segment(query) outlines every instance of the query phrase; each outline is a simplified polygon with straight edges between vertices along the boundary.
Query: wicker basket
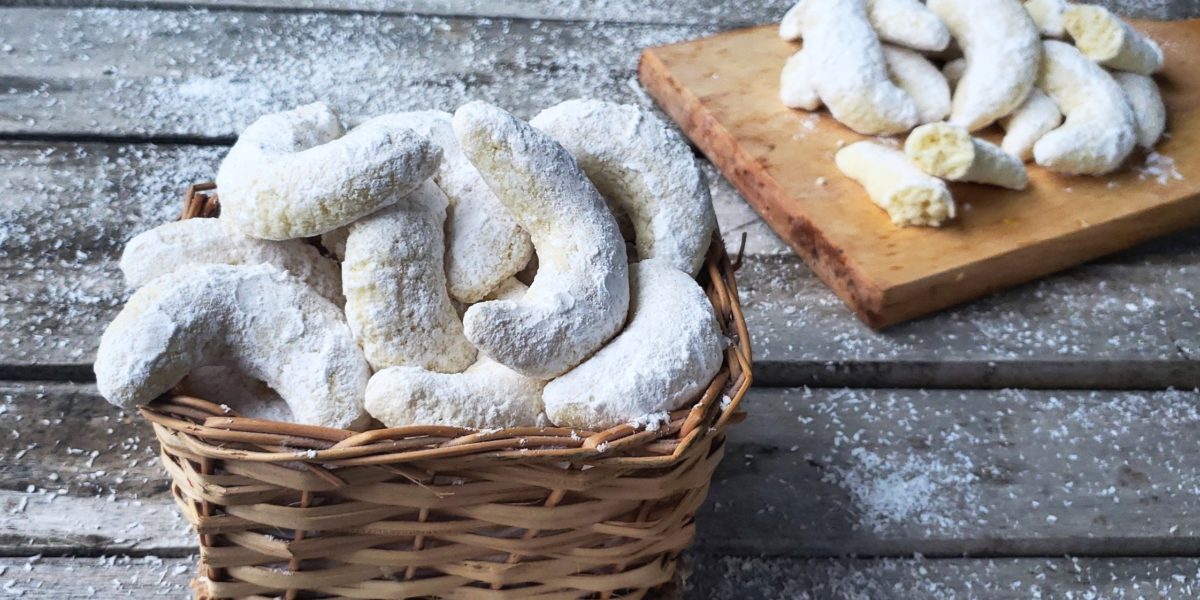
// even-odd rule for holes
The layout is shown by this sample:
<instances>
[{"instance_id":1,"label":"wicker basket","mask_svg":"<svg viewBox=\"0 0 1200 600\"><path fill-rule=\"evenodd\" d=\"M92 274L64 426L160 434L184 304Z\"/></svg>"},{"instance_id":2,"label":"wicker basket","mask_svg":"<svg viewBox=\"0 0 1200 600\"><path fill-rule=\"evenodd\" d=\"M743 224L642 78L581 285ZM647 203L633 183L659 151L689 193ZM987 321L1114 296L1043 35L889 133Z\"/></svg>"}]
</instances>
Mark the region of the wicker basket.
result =
<instances>
[{"instance_id":1,"label":"wicker basket","mask_svg":"<svg viewBox=\"0 0 1200 600\"><path fill-rule=\"evenodd\" d=\"M600 598L641 598L672 581L680 554L695 536L694 520L722 454L725 426L741 419L737 407L751 383L751 351L733 274L736 269L718 239L713 245L700 279L731 343L721 370L693 406L673 412L669 423L649 432L627 425L597 432L555 428L524 428L484 431L438 426L414 426L357 432L236 417L222 410L219 400L171 394L140 410L153 425L178 506L199 534L201 575L193 582L197 598L450 598L470 600ZM219 209L211 184L190 187L183 218L216 216Z\"/></svg>"}]
</instances>

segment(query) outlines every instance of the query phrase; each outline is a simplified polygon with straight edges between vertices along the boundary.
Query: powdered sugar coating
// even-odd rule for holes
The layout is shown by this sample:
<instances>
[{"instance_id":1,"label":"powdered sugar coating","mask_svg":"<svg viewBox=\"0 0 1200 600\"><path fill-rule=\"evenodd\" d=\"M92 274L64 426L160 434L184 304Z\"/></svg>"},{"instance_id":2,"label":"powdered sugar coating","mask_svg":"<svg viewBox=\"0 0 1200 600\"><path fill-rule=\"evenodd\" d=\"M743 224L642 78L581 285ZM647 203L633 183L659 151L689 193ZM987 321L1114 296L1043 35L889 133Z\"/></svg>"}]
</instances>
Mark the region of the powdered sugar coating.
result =
<instances>
[{"instance_id":1,"label":"powdered sugar coating","mask_svg":"<svg viewBox=\"0 0 1200 600\"><path fill-rule=\"evenodd\" d=\"M594 355L572 370L547 384L543 395L547 415L555 425L594 429L602 429L632 421L650 413L674 410L701 393L720 369L723 357L723 336L711 304L701 288L690 276L659 259L649 259L632 265L630 276L633 291L629 321L622 332Z\"/></svg>"},{"instance_id":2,"label":"powdered sugar coating","mask_svg":"<svg viewBox=\"0 0 1200 600\"><path fill-rule=\"evenodd\" d=\"M922 55L908 49L884 44L884 52L889 78L912 98L917 107L919 115L919 123L929 123L943 120L951 111L951 90L946 78L936 66Z\"/></svg>"},{"instance_id":3,"label":"powdered sugar coating","mask_svg":"<svg viewBox=\"0 0 1200 600\"><path fill-rule=\"evenodd\" d=\"M340 138L341 127L334 112L323 104L317 103L259 118L241 134L222 164L216 178L222 205L222 217L243 234L264 239L283 240L321 235L389 205L431 175L441 159L440 148L412 130L391 125L385 117L369 120Z\"/></svg>"},{"instance_id":4,"label":"powdered sugar coating","mask_svg":"<svg viewBox=\"0 0 1200 600\"><path fill-rule=\"evenodd\" d=\"M1135 117L1139 145L1146 149L1153 149L1164 132L1166 124L1166 108L1158 86L1150 76L1128 72L1113 72L1113 76L1122 89Z\"/></svg>"},{"instance_id":5,"label":"powdered sugar coating","mask_svg":"<svg viewBox=\"0 0 1200 600\"><path fill-rule=\"evenodd\" d=\"M928 7L944 21L966 57L966 68L954 92L950 122L976 131L1009 114L1025 100L1037 79L1042 49L1038 27L1018 0L929 0Z\"/></svg>"},{"instance_id":6,"label":"powdered sugar coating","mask_svg":"<svg viewBox=\"0 0 1200 600\"><path fill-rule=\"evenodd\" d=\"M889 79L881 43L868 20L865 0L806 0L798 5L800 24L806 50L810 52L811 70L819 96L836 120L859 133L869 135L901 133L910 129L920 120L918 110L912 98Z\"/></svg>"},{"instance_id":7,"label":"powdered sugar coating","mask_svg":"<svg viewBox=\"0 0 1200 600\"><path fill-rule=\"evenodd\" d=\"M549 379L569 370L604 344L623 324L629 301L628 268L624 241L604 200L569 153L547 135L499 108L475 101L458 109L452 123L461 147L488 184L525 230L529 232L539 260L539 269L527 294L519 300L495 300L470 306L464 317L465 334L485 355L527 376Z\"/></svg>"},{"instance_id":8,"label":"powdered sugar coating","mask_svg":"<svg viewBox=\"0 0 1200 600\"><path fill-rule=\"evenodd\" d=\"M410 425L435 425L465 427L479 429L544 425L542 397L544 381L524 376L485 357L462 373L450 374L438 373L415 367L392 367L376 372L367 386L365 405L368 412L389 427L400 427Z\"/></svg>"},{"instance_id":9,"label":"powdered sugar coating","mask_svg":"<svg viewBox=\"0 0 1200 600\"><path fill-rule=\"evenodd\" d=\"M222 365L195 368L178 386L182 393L190 395L225 406L240 416L282 422L292 422L294 418L290 409L280 396L264 383L246 375L236 368Z\"/></svg>"},{"instance_id":10,"label":"powdered sugar coating","mask_svg":"<svg viewBox=\"0 0 1200 600\"><path fill-rule=\"evenodd\" d=\"M1077 48L1090 58L1111 69L1149 75L1161 70L1164 62L1164 55L1158 44L1135 29L1119 17L1102 6L1070 5L1064 13L1064 23L1066 31L1071 34Z\"/></svg>"},{"instance_id":11,"label":"powdered sugar coating","mask_svg":"<svg viewBox=\"0 0 1200 600\"><path fill-rule=\"evenodd\" d=\"M905 48L883 44L883 50L889 79L912 99L918 110L918 123L924 123L942 120L951 110L951 89L946 77L935 65L922 55ZM781 75L781 98L786 107L816 110L821 104L814 80L814 74L807 54L803 48L787 60Z\"/></svg>"},{"instance_id":12,"label":"powdered sugar coating","mask_svg":"<svg viewBox=\"0 0 1200 600\"><path fill-rule=\"evenodd\" d=\"M392 122L410 128L442 147L443 159L434 175L434 180L449 199L446 224L447 250L445 261L450 295L460 302L473 303L480 301L502 281L522 270L532 257L533 248L528 235L518 224L509 211L491 190L460 148L451 123L452 115L442 111L418 111L388 115Z\"/></svg>"},{"instance_id":13,"label":"powdered sugar coating","mask_svg":"<svg viewBox=\"0 0 1200 600\"><path fill-rule=\"evenodd\" d=\"M933 52L945 50L950 43L951 37L946 25L919 0L867 0L869 20L882 41L922 51Z\"/></svg>"},{"instance_id":14,"label":"powdered sugar coating","mask_svg":"<svg viewBox=\"0 0 1200 600\"><path fill-rule=\"evenodd\" d=\"M821 107L821 101L813 79L811 63L805 49L801 48L786 61L780 77L780 99L786 107L814 111Z\"/></svg>"},{"instance_id":15,"label":"powdered sugar coating","mask_svg":"<svg viewBox=\"0 0 1200 600\"><path fill-rule=\"evenodd\" d=\"M924 51L940 51L945 49L950 41L950 35L944 24L918 0L867 0L866 4L867 16L870 24L881 40ZM779 34L783 40L792 41L800 39L803 34L803 6L809 0L799 0L781 19Z\"/></svg>"},{"instance_id":16,"label":"powdered sugar coating","mask_svg":"<svg viewBox=\"0 0 1200 600\"><path fill-rule=\"evenodd\" d=\"M196 367L218 364L228 364L275 389L287 403L297 422L345 429L363 416L362 398L371 372L339 309L294 276L269 265L245 266L210 265L159 277L135 292L102 336L94 368L100 394L113 404L129 409L151 401L174 386Z\"/></svg>"},{"instance_id":17,"label":"powdered sugar coating","mask_svg":"<svg viewBox=\"0 0 1200 600\"><path fill-rule=\"evenodd\" d=\"M1055 38L1060 38L1065 34L1064 17L1068 4L1065 0L1025 0L1024 7L1036 24L1043 35Z\"/></svg>"},{"instance_id":18,"label":"powdered sugar coating","mask_svg":"<svg viewBox=\"0 0 1200 600\"><path fill-rule=\"evenodd\" d=\"M1017 158L1006 153L998 146L982 139L973 137L964 127L943 122L926 124L915 129L907 138L905 144L905 154L911 161L926 173L952 181L963 181L994 185L1020 191L1028 186L1028 178L1023 162Z\"/></svg>"},{"instance_id":19,"label":"powdered sugar coating","mask_svg":"<svg viewBox=\"0 0 1200 600\"><path fill-rule=\"evenodd\" d=\"M1115 171L1131 152L1137 140L1135 116L1116 80L1072 45L1056 41L1046 41L1042 71L1038 84L1055 103L1065 117L1064 124L1040 138L1033 148L1037 164L1061 173L1097 175Z\"/></svg>"},{"instance_id":20,"label":"powdered sugar coating","mask_svg":"<svg viewBox=\"0 0 1200 600\"><path fill-rule=\"evenodd\" d=\"M1063 121L1062 113L1052 99L1039 88L1034 87L1025 102L1012 113L1000 121L1001 127L1006 131L1001 147L1005 152L1023 161L1032 158L1033 148L1037 141L1047 133L1058 127Z\"/></svg>"},{"instance_id":21,"label":"powdered sugar coating","mask_svg":"<svg viewBox=\"0 0 1200 600\"><path fill-rule=\"evenodd\" d=\"M344 304L339 270L336 263L321 255L315 247L301 240L270 241L251 238L230 229L220 219L194 218L164 224L133 237L126 245L120 260L120 267L130 288L137 289L155 278L166 274L207 264L246 265L269 264L293 274L316 290L319 294L340 306Z\"/></svg>"},{"instance_id":22,"label":"powdered sugar coating","mask_svg":"<svg viewBox=\"0 0 1200 600\"><path fill-rule=\"evenodd\" d=\"M652 114L637 107L596 100L568 100L538 114L530 124L548 134L570 152L595 186L617 213L623 213L632 220L639 259L662 258L673 266L694 276L702 266L717 225L709 188L688 145L678 133Z\"/></svg>"},{"instance_id":23,"label":"powdered sugar coating","mask_svg":"<svg viewBox=\"0 0 1200 600\"><path fill-rule=\"evenodd\" d=\"M393 366L417 366L440 372L458 373L475 361L475 350L463 334L463 326L448 295L443 263L444 247L443 231L447 202L446 197L432 181L426 181L399 202L350 225L343 265L343 288L346 298L346 315L351 329L372 368L378 370Z\"/></svg>"}]
</instances>

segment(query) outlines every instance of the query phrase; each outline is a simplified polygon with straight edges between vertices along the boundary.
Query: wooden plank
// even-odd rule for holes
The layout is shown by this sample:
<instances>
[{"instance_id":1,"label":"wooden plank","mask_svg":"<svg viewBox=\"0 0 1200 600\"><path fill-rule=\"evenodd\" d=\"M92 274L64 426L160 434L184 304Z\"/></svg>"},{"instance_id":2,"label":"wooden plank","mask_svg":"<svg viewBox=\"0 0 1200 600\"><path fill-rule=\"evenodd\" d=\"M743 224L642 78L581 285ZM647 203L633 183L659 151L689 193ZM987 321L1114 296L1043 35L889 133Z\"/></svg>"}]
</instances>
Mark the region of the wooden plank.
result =
<instances>
[{"instance_id":1,"label":"wooden plank","mask_svg":"<svg viewBox=\"0 0 1200 600\"><path fill-rule=\"evenodd\" d=\"M545 0L233 0L57 0L52 4L84 6L145 7L174 7L258 10L297 9L332 11L378 12L389 14L416 13L429 15L516 18L547 20L584 20L606 22L698 24L718 23L724 26L736 26L776 21L793 4L792 0L752 0L733 3L726 0L693 0L677 3L661 3L630 0L611 0L604 2L566 2ZM1200 16L1196 4L1187 0L1133 1L1128 0L1108 0L1094 3L1101 4L1127 15L1155 19L1175 19Z\"/></svg>"},{"instance_id":2,"label":"wooden plank","mask_svg":"<svg viewBox=\"0 0 1200 600\"><path fill-rule=\"evenodd\" d=\"M1200 232L1176 237L878 335L860 325L834 295L789 251L712 166L704 162L720 223L733 252L744 232L748 235L747 258L739 276L740 290L755 343L757 383L773 385L926 386L955 387L1192 387L1200 380L1200 316L1195 300L1200 293ZM188 183L211 179L225 149L219 147L14 143L0 143L0 241L0 270L6 283L0 293L0 361L0 377L88 380L97 338L126 297L115 262L123 242L137 232L175 217L181 191Z\"/></svg>"},{"instance_id":3,"label":"wooden plank","mask_svg":"<svg viewBox=\"0 0 1200 600\"><path fill-rule=\"evenodd\" d=\"M1200 561L1194 558L1128 559L1063 558L997 559L912 559L888 560L770 559L704 556L693 553L687 557L690 564L685 577L685 596L718 600L773 600L784 598L799 600L948 600L955 599L988 600L1156 598L1166 600L1188 600L1200 594Z\"/></svg>"},{"instance_id":4,"label":"wooden plank","mask_svg":"<svg viewBox=\"0 0 1200 600\"><path fill-rule=\"evenodd\" d=\"M582 24L544 22L317 13L313 14L26 8L0 9L0 32L4 32L0 69L0 135L41 136L114 136L229 139L260 115L322 99L339 109L350 122L392 111L439 108L450 110L471 99L490 100L526 117L568 98L589 97L635 102L644 97L634 77L638 49L712 32L708 26Z\"/></svg>"},{"instance_id":5,"label":"wooden plank","mask_svg":"<svg viewBox=\"0 0 1200 600\"><path fill-rule=\"evenodd\" d=\"M778 72L799 45L782 41L772 25L646 50L641 61L640 79L663 108L746 197L771 226L868 325L880 329L1056 272L1157 236L1200 224L1200 164L1191 149L1200 138L1200 88L1192 74L1200 67L1200 20L1182 22L1137 24L1166 48L1166 66L1160 76L1171 121L1171 136L1155 149L1173 164L1161 178L1147 177L1144 168L1127 168L1103 177L1064 177L1036 166L1029 166L1030 188L1020 191L980 185L952 185L960 216L942 228L896 227L859 184L842 175L832 159L841 146L871 137L854 134L824 112L791 111L778 99Z\"/></svg>"},{"instance_id":6,"label":"wooden plank","mask_svg":"<svg viewBox=\"0 0 1200 600\"><path fill-rule=\"evenodd\" d=\"M684 598L703 598L711 600L882 600L944 600L964 598L975 600L1028 600L1032 598L1076 598L1083 599L1154 598L1165 600L1186 600L1200 594L1197 578L1200 560L1192 558L1130 558L1122 559L1060 558L1004 559L983 560L961 559L838 560L830 559L761 559L708 556L690 552L685 558ZM60 600L88 600L98 597L185 597L194 571L192 558L135 558L111 556L91 559L43 558L32 561L24 558L0 559L1 592L17 596L54 598Z\"/></svg>"},{"instance_id":7,"label":"wooden plank","mask_svg":"<svg viewBox=\"0 0 1200 600\"><path fill-rule=\"evenodd\" d=\"M492 100L527 117L562 100L582 96L641 103L644 95L634 76L638 53L642 48L699 37L733 25L720 15L740 15L745 4L709 1L687 10L694 3L573 2L568 4L479 0L490 5L523 6L522 12L534 16L623 14L675 14L692 10L693 25L583 23L357 14L273 12L75 9L13 7L0 10L0 135L86 139L97 135L178 140L231 138L257 116L319 99L333 104L353 122L385 112L418 108L451 109L470 99ZM754 21L771 21L782 15L784 4L776 3L771 11L752 13ZM1147 1L1147 11L1166 4Z\"/></svg>"},{"instance_id":8,"label":"wooden plank","mask_svg":"<svg viewBox=\"0 0 1200 600\"><path fill-rule=\"evenodd\" d=\"M1086 392L754 389L747 401L748 420L730 431L730 442L705 508L699 516L698 551L715 555L845 556L1062 556L1200 555L1200 495L1200 449L1193 443L1200 431L1200 392L1114 393ZM92 387L61 384L0 383L0 426L21 436L0 441L0 538L0 555L132 553L179 557L190 552L194 545L164 488L165 477L153 459L154 442L146 427L96 398Z\"/></svg>"}]
</instances>

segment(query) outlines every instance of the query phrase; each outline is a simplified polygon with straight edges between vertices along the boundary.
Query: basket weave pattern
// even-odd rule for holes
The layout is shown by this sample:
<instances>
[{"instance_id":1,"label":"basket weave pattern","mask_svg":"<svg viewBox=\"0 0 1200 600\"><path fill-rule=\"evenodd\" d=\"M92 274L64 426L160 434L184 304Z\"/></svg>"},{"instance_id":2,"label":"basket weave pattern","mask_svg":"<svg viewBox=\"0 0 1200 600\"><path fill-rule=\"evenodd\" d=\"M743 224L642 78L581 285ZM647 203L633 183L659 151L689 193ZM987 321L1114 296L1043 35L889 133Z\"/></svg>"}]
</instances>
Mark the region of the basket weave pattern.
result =
<instances>
[{"instance_id":1,"label":"basket weave pattern","mask_svg":"<svg viewBox=\"0 0 1200 600\"><path fill-rule=\"evenodd\" d=\"M143 415L152 422L178 506L200 537L200 575L194 583L197 598L459 598L469 600L600 598L640 598L672 580L679 555L695 536L694 518L722 455L725 426L741 419L737 408L751 382L749 338L738 301L733 265L719 240L715 240L700 279L731 341L722 369L695 403L671 414L669 421L653 431L625 425L599 432L560 428L520 428L484 431L440 426L415 426L358 432L242 418L224 410L219 401L171 394L142 409ZM214 217L219 209L211 184L191 187L182 218Z\"/></svg>"}]
</instances>

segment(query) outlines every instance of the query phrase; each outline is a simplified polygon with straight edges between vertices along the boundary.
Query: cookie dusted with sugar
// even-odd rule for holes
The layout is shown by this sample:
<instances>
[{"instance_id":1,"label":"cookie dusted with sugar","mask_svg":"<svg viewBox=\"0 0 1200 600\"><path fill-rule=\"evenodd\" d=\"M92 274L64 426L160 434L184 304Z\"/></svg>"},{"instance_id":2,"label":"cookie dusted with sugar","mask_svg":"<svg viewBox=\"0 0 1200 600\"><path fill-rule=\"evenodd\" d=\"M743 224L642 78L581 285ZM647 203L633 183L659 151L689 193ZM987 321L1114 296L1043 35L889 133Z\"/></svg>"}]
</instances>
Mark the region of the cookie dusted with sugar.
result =
<instances>
[{"instance_id":1,"label":"cookie dusted with sugar","mask_svg":"<svg viewBox=\"0 0 1200 600\"><path fill-rule=\"evenodd\" d=\"M1165 131L1166 123L1166 108L1158 86L1150 76L1127 72L1116 72L1112 75L1125 93L1126 98L1133 110L1137 127L1138 145L1148 150L1153 149Z\"/></svg>"},{"instance_id":2,"label":"cookie dusted with sugar","mask_svg":"<svg viewBox=\"0 0 1200 600\"><path fill-rule=\"evenodd\" d=\"M868 19L865 0L805 0L794 8L809 63L808 70L821 101L838 121L857 132L866 135L896 134L909 130L920 120L919 111L913 99L890 80L882 46Z\"/></svg>"},{"instance_id":3,"label":"cookie dusted with sugar","mask_svg":"<svg viewBox=\"0 0 1200 600\"><path fill-rule=\"evenodd\" d=\"M1060 126L1064 118L1054 101L1039 88L1035 87L1022 105L1009 115L1000 120L1000 126L1006 131L1000 147L1007 153L1023 161L1029 161L1033 155L1033 148L1037 141L1047 133Z\"/></svg>"},{"instance_id":4,"label":"cookie dusted with sugar","mask_svg":"<svg viewBox=\"0 0 1200 600\"><path fill-rule=\"evenodd\" d=\"M1065 0L1025 0L1024 7L1036 24L1043 35L1054 38L1060 38L1066 33L1064 21L1064 15L1069 3Z\"/></svg>"},{"instance_id":5,"label":"cookie dusted with sugar","mask_svg":"<svg viewBox=\"0 0 1200 600\"><path fill-rule=\"evenodd\" d=\"M1000 146L1005 152L1024 161L1029 161L1032 157L1034 144L1045 134L1061 125L1063 117L1055 102L1039 88L1035 86L1030 92L1025 101L1011 113L999 120L1000 127L1006 131ZM944 64L942 71L951 85L955 86L965 70L966 60L959 58Z\"/></svg>"},{"instance_id":6,"label":"cookie dusted with sugar","mask_svg":"<svg viewBox=\"0 0 1200 600\"><path fill-rule=\"evenodd\" d=\"M540 268L523 299L486 301L469 307L464 316L465 334L485 355L526 376L547 379L560 375L593 353L622 328L628 306L629 291L626 249L615 219L599 192L566 149L542 132L497 107L475 101L458 109L452 123L461 147L493 191L532 238Z\"/></svg>"},{"instance_id":7,"label":"cookie dusted with sugar","mask_svg":"<svg viewBox=\"0 0 1200 600\"><path fill-rule=\"evenodd\" d=\"M884 44L885 58L890 79L912 98L917 107L919 115L918 123L927 123L939 121L945 118L951 112L951 93L950 86L946 78L936 66L925 57L911 50Z\"/></svg>"},{"instance_id":8,"label":"cookie dusted with sugar","mask_svg":"<svg viewBox=\"0 0 1200 600\"><path fill-rule=\"evenodd\" d=\"M786 107L810 111L816 111L821 105L821 101L813 81L811 60L809 54L802 48L786 60L780 76L780 99Z\"/></svg>"},{"instance_id":9,"label":"cookie dusted with sugar","mask_svg":"<svg viewBox=\"0 0 1200 600\"><path fill-rule=\"evenodd\" d=\"M1165 57L1158 44L1103 7L1086 5L1069 5L1064 12L1064 27L1073 39L1077 48L1091 59L1111 69L1149 75L1161 70Z\"/></svg>"},{"instance_id":10,"label":"cookie dusted with sugar","mask_svg":"<svg viewBox=\"0 0 1200 600\"><path fill-rule=\"evenodd\" d=\"M440 146L443 152L443 158L433 178L449 200L446 223L447 250L445 261L450 295L458 301L470 304L481 300L504 280L522 270L530 261L534 251L529 236L487 185L479 173L463 153L454 134L450 114L442 111L418 111L387 115L390 121L398 125L411 128Z\"/></svg>"},{"instance_id":11,"label":"cookie dusted with sugar","mask_svg":"<svg viewBox=\"0 0 1200 600\"><path fill-rule=\"evenodd\" d=\"M475 362L475 349L463 334L463 326L448 295L443 261L444 247L443 227L448 199L432 181L427 181L397 203L350 225L346 241L342 275L347 319L372 368L377 370L393 366L417 366L441 372L457 373Z\"/></svg>"},{"instance_id":12,"label":"cookie dusted with sugar","mask_svg":"<svg viewBox=\"0 0 1200 600\"><path fill-rule=\"evenodd\" d=\"M546 133L570 152L595 186L617 212L630 216L635 232L635 239L639 259L662 258L677 268L694 276L702 266L717 225L708 186L686 142L662 121L638 107L595 100L569 100L539 113L529 124Z\"/></svg>"},{"instance_id":13,"label":"cookie dusted with sugar","mask_svg":"<svg viewBox=\"0 0 1200 600\"><path fill-rule=\"evenodd\" d=\"M264 383L246 375L234 367L218 365L195 368L177 387L181 393L197 397L220 405L231 413L244 417L291 423L295 419L285 401Z\"/></svg>"},{"instance_id":14,"label":"cookie dusted with sugar","mask_svg":"<svg viewBox=\"0 0 1200 600\"><path fill-rule=\"evenodd\" d=\"M965 55L965 69L954 91L950 122L974 131L985 127L1010 113L1023 103L1037 80L1042 49L1038 27L1018 0L929 0L928 7L944 21Z\"/></svg>"},{"instance_id":15,"label":"cookie dusted with sugar","mask_svg":"<svg viewBox=\"0 0 1200 600\"><path fill-rule=\"evenodd\" d=\"M946 221L955 217L956 209L952 196L944 182L923 172L907 158L902 151L876 143L863 141L846 146L835 155L836 165L843 173L863 186L873 202L886 211L894 224L902 226L918 225L925 226L940 226Z\"/></svg>"},{"instance_id":16,"label":"cookie dusted with sugar","mask_svg":"<svg viewBox=\"0 0 1200 600\"><path fill-rule=\"evenodd\" d=\"M271 241L248 237L232 230L218 218L194 218L165 224L136 235L127 243L120 260L120 267L130 289L140 288L159 276L207 264L244 265L270 264L295 275L323 296L339 306L344 305L339 268L335 262L321 255L315 247L301 240Z\"/></svg>"},{"instance_id":17,"label":"cookie dusted with sugar","mask_svg":"<svg viewBox=\"0 0 1200 600\"><path fill-rule=\"evenodd\" d=\"M884 44L883 48L888 76L892 82L911 97L918 110L918 123L924 123L942 120L949 114L951 107L951 91L947 78L935 65L922 55L905 48ZM821 106L808 53L803 48L787 60L781 73L780 96L785 106L812 111Z\"/></svg>"},{"instance_id":18,"label":"cookie dusted with sugar","mask_svg":"<svg viewBox=\"0 0 1200 600\"><path fill-rule=\"evenodd\" d=\"M1045 55L1039 85L1061 110L1065 117L1064 124L1037 140L1033 152L1037 164L1057 172L1075 175L1100 175L1116 170L1132 151L1137 141L1136 119L1121 87L1112 76L1072 45L1056 41L1045 41Z\"/></svg>"},{"instance_id":19,"label":"cookie dusted with sugar","mask_svg":"<svg viewBox=\"0 0 1200 600\"><path fill-rule=\"evenodd\" d=\"M925 173L953 181L962 181L994 185L1016 190L1028 187L1028 178L1023 162L1003 151L1000 147L981 139L972 137L965 128L948 123L931 123L916 128L908 137L905 143L905 155Z\"/></svg>"},{"instance_id":20,"label":"cookie dusted with sugar","mask_svg":"<svg viewBox=\"0 0 1200 600\"><path fill-rule=\"evenodd\" d=\"M951 39L949 32L940 19L918 0L867 0L866 5L868 20L881 40L914 49L929 52L941 51L947 48ZM802 38L802 26L803 4L809 0L802 0L797 3L784 15L779 29L780 37L788 41L793 41Z\"/></svg>"},{"instance_id":21,"label":"cookie dusted with sugar","mask_svg":"<svg viewBox=\"0 0 1200 600\"><path fill-rule=\"evenodd\" d=\"M295 277L270 265L244 266L211 265L159 277L135 292L102 336L94 368L99 391L106 400L125 409L146 404L172 388L197 367L219 364L229 365L272 388L284 399L298 423L343 428L359 423L364 414L362 401L371 371L339 308Z\"/></svg>"},{"instance_id":22,"label":"cookie dusted with sugar","mask_svg":"<svg viewBox=\"0 0 1200 600\"><path fill-rule=\"evenodd\" d=\"M221 218L248 236L274 240L294 239L321 235L388 206L430 176L441 161L441 148L412 130L391 124L386 117L367 121L344 135L336 114L328 106L318 103L259 118L241 134L221 165L216 178L222 209Z\"/></svg>"},{"instance_id":23,"label":"cookie dusted with sugar","mask_svg":"<svg viewBox=\"0 0 1200 600\"><path fill-rule=\"evenodd\" d=\"M547 416L557 425L591 430L604 429L639 419L647 415L677 409L703 391L721 367L725 340L710 302L701 288L690 276L658 258L632 264L630 277L633 290L628 324L617 337L577 367L547 384L543 395Z\"/></svg>"},{"instance_id":24,"label":"cookie dusted with sugar","mask_svg":"<svg viewBox=\"0 0 1200 600\"><path fill-rule=\"evenodd\" d=\"M481 429L544 425L542 394L545 381L524 376L485 357L463 372L453 374L439 373L416 367L393 367L381 370L371 378L366 391L365 407L369 414L389 427L401 427L411 425L438 425Z\"/></svg>"}]
</instances>

